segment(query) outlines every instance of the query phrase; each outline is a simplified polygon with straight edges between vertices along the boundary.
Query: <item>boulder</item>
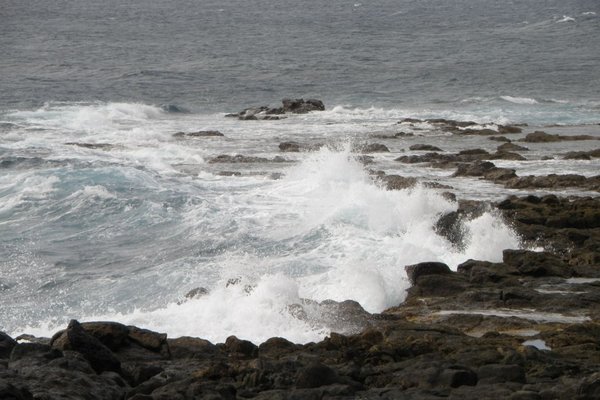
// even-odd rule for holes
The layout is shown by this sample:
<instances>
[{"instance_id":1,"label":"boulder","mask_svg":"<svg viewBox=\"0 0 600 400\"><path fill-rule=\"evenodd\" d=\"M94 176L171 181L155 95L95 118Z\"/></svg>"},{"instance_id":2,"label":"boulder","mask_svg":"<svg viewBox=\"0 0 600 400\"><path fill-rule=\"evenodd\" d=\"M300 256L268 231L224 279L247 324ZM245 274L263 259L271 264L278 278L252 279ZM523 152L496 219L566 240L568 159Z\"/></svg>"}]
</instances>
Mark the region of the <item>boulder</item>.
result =
<instances>
[{"instance_id":1,"label":"boulder","mask_svg":"<svg viewBox=\"0 0 600 400\"><path fill-rule=\"evenodd\" d=\"M449 274L452 272L449 267L445 264L440 262L424 262L422 263L405 266L405 270L409 279L409 281L413 284L417 283L418 279L422 276L427 275L432 275Z\"/></svg>"},{"instance_id":2,"label":"boulder","mask_svg":"<svg viewBox=\"0 0 600 400\"><path fill-rule=\"evenodd\" d=\"M96 372L99 373L106 371L111 371L120 372L121 368L120 362L111 351L110 349L92 335L88 334L76 320L71 320L66 330L60 332L53 337L51 341L51 347L61 350L72 350L82 354Z\"/></svg>"}]
</instances>

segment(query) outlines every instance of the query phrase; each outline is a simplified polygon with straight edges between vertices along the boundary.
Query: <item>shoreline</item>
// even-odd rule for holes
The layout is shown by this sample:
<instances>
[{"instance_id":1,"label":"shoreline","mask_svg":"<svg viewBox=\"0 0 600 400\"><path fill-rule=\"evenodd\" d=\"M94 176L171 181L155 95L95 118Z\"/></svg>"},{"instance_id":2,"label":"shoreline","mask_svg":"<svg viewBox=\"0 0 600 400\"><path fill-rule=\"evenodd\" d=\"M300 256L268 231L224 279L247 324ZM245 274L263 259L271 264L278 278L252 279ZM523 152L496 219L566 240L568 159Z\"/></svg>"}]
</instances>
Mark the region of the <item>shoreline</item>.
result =
<instances>
[{"instance_id":1,"label":"shoreline","mask_svg":"<svg viewBox=\"0 0 600 400\"><path fill-rule=\"evenodd\" d=\"M57 332L52 339L22 337L18 343L3 334L0 344L0 393L7 393L17 399L38 398L42 393L63 398L126 399L249 398L432 399L440 397L470 399L495 397L517 399L598 398L600 384L600 252L600 198L562 198L551 195L541 197L510 197L495 205L527 243L545 245L545 251L505 250L500 264L466 259L454 273L444 264L433 262L406 267L412 286L404 303L378 314L368 314L355 302L339 302L333 315L342 319L362 319L364 326L360 334L351 335L331 334L319 343L295 344L283 338L272 338L258 345L232 336L219 345L193 337L168 338L163 334L110 322L71 322L66 331ZM478 206L465 203L443 220L442 233L451 234L461 218L472 218ZM460 236L449 236L460 246Z\"/></svg>"}]
</instances>

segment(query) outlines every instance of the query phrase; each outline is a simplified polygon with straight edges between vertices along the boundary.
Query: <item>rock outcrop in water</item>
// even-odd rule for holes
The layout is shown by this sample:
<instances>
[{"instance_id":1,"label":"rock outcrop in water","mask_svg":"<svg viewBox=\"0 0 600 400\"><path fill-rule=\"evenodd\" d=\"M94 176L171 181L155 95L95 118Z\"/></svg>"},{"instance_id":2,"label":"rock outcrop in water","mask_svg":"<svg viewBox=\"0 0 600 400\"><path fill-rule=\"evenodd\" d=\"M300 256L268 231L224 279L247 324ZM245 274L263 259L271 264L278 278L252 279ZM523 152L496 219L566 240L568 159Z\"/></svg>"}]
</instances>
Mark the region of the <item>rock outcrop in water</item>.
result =
<instances>
[{"instance_id":1,"label":"rock outcrop in water","mask_svg":"<svg viewBox=\"0 0 600 400\"><path fill-rule=\"evenodd\" d=\"M460 241L460 221L476 217L490 207L497 207L527 243L545 243L546 251L504 250L502 262L465 260L454 273L444 263L430 262L405 267L413 286L409 289L405 303L377 315L369 315L356 302L323 302L331 318L344 314L368 327L356 335L331 334L320 343L294 344L283 338L272 338L258 345L234 336L217 345L192 336L170 339L163 334L112 322L73 322L49 339L25 336L16 340L0 332L0 398L13 399L257 399L469 399L496 398L519 399L598 399L600 394L600 200L596 198L511 197L493 206L467 200L459 203L458 210L440 219L438 231L454 241ZM293 311L298 318L306 317L299 308Z\"/></svg>"},{"instance_id":2,"label":"rock outcrop in water","mask_svg":"<svg viewBox=\"0 0 600 400\"><path fill-rule=\"evenodd\" d=\"M273 108L268 106L252 107L244 109L237 113L227 114L226 117L233 117L242 120L276 120L285 118L284 114L288 113L297 114L305 114L314 111L325 111L325 105L321 100L315 99L282 99L282 106Z\"/></svg>"}]
</instances>

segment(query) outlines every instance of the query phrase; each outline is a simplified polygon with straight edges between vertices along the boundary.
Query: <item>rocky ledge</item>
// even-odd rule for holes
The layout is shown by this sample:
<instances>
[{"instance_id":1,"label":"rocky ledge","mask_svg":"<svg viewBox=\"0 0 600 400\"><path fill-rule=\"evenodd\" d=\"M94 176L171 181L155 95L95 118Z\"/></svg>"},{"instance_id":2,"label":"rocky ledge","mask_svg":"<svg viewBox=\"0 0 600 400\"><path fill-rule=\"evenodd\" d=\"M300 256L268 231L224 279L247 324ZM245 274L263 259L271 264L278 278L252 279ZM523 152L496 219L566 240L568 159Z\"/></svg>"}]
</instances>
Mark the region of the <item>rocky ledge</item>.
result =
<instances>
[{"instance_id":1,"label":"rocky ledge","mask_svg":"<svg viewBox=\"0 0 600 400\"><path fill-rule=\"evenodd\" d=\"M364 327L355 335L332 333L319 343L295 344L277 336L257 345L234 336L217 345L195 337L168 338L164 334L111 322L73 322L49 339L24 335L15 339L0 333L0 399L394 399L600 399L600 198L561 198L552 196L511 197L494 205L461 200L457 211L441 216L436 229L456 246L463 245L461 224L489 209L502 214L522 237L526 245L542 247L538 251L505 249L501 263L466 259L455 272L437 260L405 267L412 284L405 302L380 314L367 314L356 302L328 303L332 315L347 311Z\"/></svg>"}]
</instances>

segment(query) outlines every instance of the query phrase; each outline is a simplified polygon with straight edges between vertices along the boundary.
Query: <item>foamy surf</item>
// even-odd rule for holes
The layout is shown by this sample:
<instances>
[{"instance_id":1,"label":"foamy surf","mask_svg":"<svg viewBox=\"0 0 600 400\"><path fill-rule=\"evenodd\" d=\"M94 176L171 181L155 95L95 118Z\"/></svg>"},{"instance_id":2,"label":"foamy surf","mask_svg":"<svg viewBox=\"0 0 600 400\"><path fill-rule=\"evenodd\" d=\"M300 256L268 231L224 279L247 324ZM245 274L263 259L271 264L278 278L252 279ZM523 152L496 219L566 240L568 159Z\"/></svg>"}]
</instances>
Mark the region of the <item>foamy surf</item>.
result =
<instances>
[{"instance_id":1,"label":"foamy surf","mask_svg":"<svg viewBox=\"0 0 600 400\"><path fill-rule=\"evenodd\" d=\"M71 318L83 320L113 320L168 333L170 336L195 335L220 343L233 334L259 343L273 336L282 336L296 342L319 340L333 330L352 329L352 320L344 325L326 318L316 302L354 300L370 312L380 312L403 301L409 284L404 269L405 265L426 261L442 261L454 268L469 257L499 262L503 248L519 247L518 239L500 219L488 213L465 224L466 245L461 251L435 232L434 224L442 214L453 210L457 207L433 190L418 186L411 190L390 191L373 181L347 145L342 150L322 149L287 171L283 179L253 185L240 192L205 199L210 210L190 206L185 220L192 235L223 236L221 246L223 250L193 264L175 262L155 269L163 286L158 296L166 302L156 307L147 289L132 282L131 296L142 295L147 299L133 309L107 311L102 306L84 310L77 306L68 308L62 317L13 330L13 335L23 331L47 336ZM101 186L89 186L75 193L76 202L113 200L113 193ZM207 288L207 294L181 303L186 291L197 286ZM176 275L186 275L184 287Z\"/></svg>"}]
</instances>

